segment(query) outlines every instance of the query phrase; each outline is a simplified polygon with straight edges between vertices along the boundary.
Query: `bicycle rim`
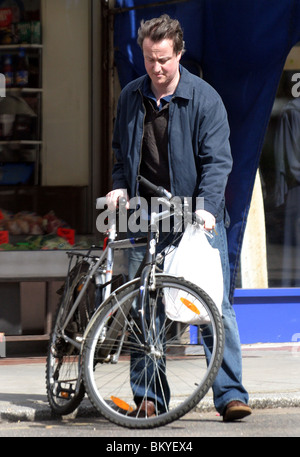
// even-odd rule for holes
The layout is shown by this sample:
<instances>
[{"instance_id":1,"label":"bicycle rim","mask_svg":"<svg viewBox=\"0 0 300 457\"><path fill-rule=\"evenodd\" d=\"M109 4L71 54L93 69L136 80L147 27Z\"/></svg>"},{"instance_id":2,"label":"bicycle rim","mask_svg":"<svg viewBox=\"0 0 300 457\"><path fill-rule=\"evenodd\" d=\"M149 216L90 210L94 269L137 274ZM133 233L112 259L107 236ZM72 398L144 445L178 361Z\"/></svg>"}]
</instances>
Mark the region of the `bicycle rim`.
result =
<instances>
[{"instance_id":1,"label":"bicycle rim","mask_svg":"<svg viewBox=\"0 0 300 457\"><path fill-rule=\"evenodd\" d=\"M139 282L135 281L131 286L121 288L112 295L103 308L85 338L83 356L83 377L86 390L91 401L100 413L116 424L131 428L151 428L165 425L181 417L196 406L212 385L222 361L224 338L222 319L215 305L203 290L184 280L157 274L155 291L150 293L146 320L148 340L146 345L143 344L138 317L135 308L139 291ZM204 309L210 320L208 324L194 327L171 320L165 316L162 298L165 292L176 289L188 295L194 306ZM137 404L149 401L154 404L155 414L151 417L136 417ZM138 411L138 416L142 415L142 411ZM116 328L112 333L113 323Z\"/></svg>"},{"instance_id":2,"label":"bicycle rim","mask_svg":"<svg viewBox=\"0 0 300 457\"><path fill-rule=\"evenodd\" d=\"M61 334L61 328L77 297L80 291L87 274L89 264L83 261L76 265L70 274L68 283L65 288L64 294L59 305L50 339L47 356L46 369L46 385L48 400L53 413L60 415L70 414L78 407L84 396L85 392L81 377L80 350L72 344L66 341ZM80 341L90 318L94 311L95 303L95 287L93 282L90 282L88 287L65 331L66 335L75 340Z\"/></svg>"}]
</instances>

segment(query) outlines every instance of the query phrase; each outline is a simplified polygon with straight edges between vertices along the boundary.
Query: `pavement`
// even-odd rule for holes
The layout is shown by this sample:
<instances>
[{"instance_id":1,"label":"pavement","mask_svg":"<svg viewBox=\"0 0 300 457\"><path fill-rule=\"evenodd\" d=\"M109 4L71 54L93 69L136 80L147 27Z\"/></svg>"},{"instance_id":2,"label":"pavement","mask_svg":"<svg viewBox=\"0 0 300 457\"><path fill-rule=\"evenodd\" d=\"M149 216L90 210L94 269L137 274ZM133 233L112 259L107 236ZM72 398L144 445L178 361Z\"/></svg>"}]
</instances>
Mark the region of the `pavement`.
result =
<instances>
[{"instance_id":1,"label":"pavement","mask_svg":"<svg viewBox=\"0 0 300 457\"><path fill-rule=\"evenodd\" d=\"M253 409L295 407L300 407L300 343L284 343L282 344L255 344L242 346L243 366L243 383L248 391L250 398L249 404ZM51 411L47 401L45 386L45 357L25 357L19 358L0 358L0 421L33 421L52 420ZM73 417L95 417L97 413L86 396L77 411L73 413ZM211 391L206 396L200 403L198 409L204 411L214 410Z\"/></svg>"}]
</instances>

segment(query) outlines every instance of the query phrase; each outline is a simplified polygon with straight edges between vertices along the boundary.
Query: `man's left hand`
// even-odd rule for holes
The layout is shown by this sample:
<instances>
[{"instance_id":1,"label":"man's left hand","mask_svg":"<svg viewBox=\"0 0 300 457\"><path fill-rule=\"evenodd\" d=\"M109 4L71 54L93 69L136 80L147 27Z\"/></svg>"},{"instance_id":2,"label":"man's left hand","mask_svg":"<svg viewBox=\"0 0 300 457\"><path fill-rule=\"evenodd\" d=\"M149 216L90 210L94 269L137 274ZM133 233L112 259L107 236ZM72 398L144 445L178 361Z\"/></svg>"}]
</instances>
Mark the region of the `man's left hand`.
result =
<instances>
[{"instance_id":1,"label":"man's left hand","mask_svg":"<svg viewBox=\"0 0 300 457\"><path fill-rule=\"evenodd\" d=\"M196 214L203 219L204 223L204 227L205 229L210 231L214 229L216 224L216 220L214 216L209 212L205 210L196 210Z\"/></svg>"}]
</instances>

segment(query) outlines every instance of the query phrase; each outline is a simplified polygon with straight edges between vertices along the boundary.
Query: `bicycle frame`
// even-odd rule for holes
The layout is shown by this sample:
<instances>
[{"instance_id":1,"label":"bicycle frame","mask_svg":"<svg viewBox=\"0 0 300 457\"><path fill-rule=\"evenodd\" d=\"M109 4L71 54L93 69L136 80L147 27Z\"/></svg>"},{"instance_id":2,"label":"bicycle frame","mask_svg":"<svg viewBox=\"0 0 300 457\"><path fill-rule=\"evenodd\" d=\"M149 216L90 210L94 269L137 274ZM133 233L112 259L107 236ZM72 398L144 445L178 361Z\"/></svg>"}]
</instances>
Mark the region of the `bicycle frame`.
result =
<instances>
[{"instance_id":1,"label":"bicycle frame","mask_svg":"<svg viewBox=\"0 0 300 457\"><path fill-rule=\"evenodd\" d=\"M82 340L78 341L78 336L77 341L66 335L65 330L77 308L91 280L99 274L105 273L105 282L103 285L104 293L102 302L106 300L111 293L111 282L113 274L114 258L114 251L127 249L133 247L133 245L138 246L147 245L147 237L133 239L115 240L116 236L116 218L111 218L112 222L108 234L108 242L106 247L100 256L90 255L91 250L87 254L77 251L72 251L68 252L68 256L79 256L91 263L97 259L93 266L91 268L83 284L83 286L65 320L61 330L63 339L80 349L81 347ZM98 272L100 266L106 258L106 272Z\"/></svg>"},{"instance_id":2,"label":"bicycle frame","mask_svg":"<svg viewBox=\"0 0 300 457\"><path fill-rule=\"evenodd\" d=\"M167 210L160 213L152 213L148 230L148 236L140 238L128 239L117 241L111 241L108 245L112 250L121 248L135 248L135 247L147 245L146 253L143 264L134 279L126 283L125 287L136 282L139 277L139 285L138 307L140 314L140 320L142 335L141 340L141 344L144 345L145 350L151 351L151 347L147 344L146 317L146 298L149 287L153 290L155 290L155 278L156 254L157 237L159 232L158 227L158 222L170 216L170 212ZM118 332L122 330L123 334L125 333L125 329L122 324L128 310L122 309L120 312L120 318L115 320L115 324L109 328L109 339L114 345L114 340L117 336ZM85 340L90 328L101 310L100 306L92 317L88 324L83 337L83 340ZM100 354L104 361L110 352L110 348L109 344L106 344L105 349ZM124 286L122 286L115 291L119 292ZM119 349L121 350L122 341L121 340ZM114 296L115 292L111 293ZM105 299L103 303L105 305Z\"/></svg>"}]
</instances>

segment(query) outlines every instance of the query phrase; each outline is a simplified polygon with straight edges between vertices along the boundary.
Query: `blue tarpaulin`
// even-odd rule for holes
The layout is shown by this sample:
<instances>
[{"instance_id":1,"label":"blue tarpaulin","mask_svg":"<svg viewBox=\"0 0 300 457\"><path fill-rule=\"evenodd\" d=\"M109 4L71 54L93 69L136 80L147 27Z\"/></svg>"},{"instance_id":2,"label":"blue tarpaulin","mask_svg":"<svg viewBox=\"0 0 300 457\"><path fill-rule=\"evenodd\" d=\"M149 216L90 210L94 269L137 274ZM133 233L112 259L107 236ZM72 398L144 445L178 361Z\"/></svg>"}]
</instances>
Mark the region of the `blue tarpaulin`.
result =
<instances>
[{"instance_id":1,"label":"blue tarpaulin","mask_svg":"<svg viewBox=\"0 0 300 457\"><path fill-rule=\"evenodd\" d=\"M231 221L228 233L228 241L231 270L232 295L233 295L241 248L255 178L265 134L282 71L289 51L300 39L300 0L179 0L175 1L131 0L117 0L115 13L115 58L122 87L131 80L145 73L142 54L136 42L138 28L142 19L146 20L166 13L179 20L184 30L184 36L187 50L181 63L196 74L202 69L202 77L219 92L227 109L231 132L230 139L234 163L232 172L229 178L226 195L227 206Z\"/></svg>"}]
</instances>

